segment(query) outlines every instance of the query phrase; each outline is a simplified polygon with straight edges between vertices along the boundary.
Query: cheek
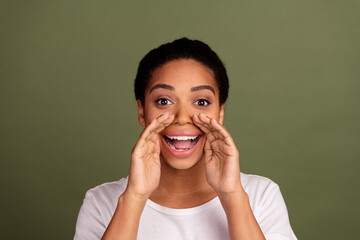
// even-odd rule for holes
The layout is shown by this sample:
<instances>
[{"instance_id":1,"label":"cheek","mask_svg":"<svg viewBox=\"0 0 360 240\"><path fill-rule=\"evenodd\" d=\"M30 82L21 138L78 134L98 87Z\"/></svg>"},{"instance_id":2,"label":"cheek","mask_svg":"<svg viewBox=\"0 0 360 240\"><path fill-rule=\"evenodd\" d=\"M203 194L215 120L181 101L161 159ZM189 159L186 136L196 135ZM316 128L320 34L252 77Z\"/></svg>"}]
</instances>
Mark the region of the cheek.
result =
<instances>
[{"instance_id":1,"label":"cheek","mask_svg":"<svg viewBox=\"0 0 360 240\"><path fill-rule=\"evenodd\" d=\"M215 108L211 109L212 110L205 112L207 113L203 113L210 117L216 120L217 121L219 121L220 117L220 109L218 108Z\"/></svg>"},{"instance_id":2,"label":"cheek","mask_svg":"<svg viewBox=\"0 0 360 240\"><path fill-rule=\"evenodd\" d=\"M164 113L166 111L158 109L152 106L148 106L145 108L145 112L144 116L146 125L150 124L152 120L158 117Z\"/></svg>"},{"instance_id":3,"label":"cheek","mask_svg":"<svg viewBox=\"0 0 360 240\"><path fill-rule=\"evenodd\" d=\"M145 115L145 119L146 125L149 125L152 121L154 119L158 116L154 115L153 115L147 114L149 115Z\"/></svg>"}]
</instances>

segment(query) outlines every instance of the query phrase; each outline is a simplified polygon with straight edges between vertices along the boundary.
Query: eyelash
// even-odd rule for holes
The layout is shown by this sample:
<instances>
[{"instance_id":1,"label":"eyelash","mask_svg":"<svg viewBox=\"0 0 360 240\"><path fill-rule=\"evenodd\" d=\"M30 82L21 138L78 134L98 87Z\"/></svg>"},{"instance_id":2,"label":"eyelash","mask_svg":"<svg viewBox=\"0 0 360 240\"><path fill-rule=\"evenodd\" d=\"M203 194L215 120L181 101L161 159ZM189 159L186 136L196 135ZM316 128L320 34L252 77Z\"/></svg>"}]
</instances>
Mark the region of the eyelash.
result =
<instances>
[{"instance_id":1,"label":"eyelash","mask_svg":"<svg viewBox=\"0 0 360 240\"><path fill-rule=\"evenodd\" d=\"M208 100L204 99L200 99L196 101L195 104L201 107L205 107L211 104ZM199 102L202 101L206 103L203 105L199 105Z\"/></svg>"},{"instance_id":2,"label":"eyelash","mask_svg":"<svg viewBox=\"0 0 360 240\"><path fill-rule=\"evenodd\" d=\"M156 100L155 103L162 106L166 105L170 105L168 104L171 103L173 103L168 99L164 98L160 98ZM167 104L161 104L161 101L168 101L170 103Z\"/></svg>"},{"instance_id":3,"label":"eyelash","mask_svg":"<svg viewBox=\"0 0 360 240\"><path fill-rule=\"evenodd\" d=\"M199 99L195 101L195 105L199 106L200 107L205 107L211 104L211 102L205 99ZM168 105L172 103L169 99L164 98L160 98L156 100L155 103L161 106ZM200 100L201 101L205 103L203 105L199 105ZM160 103L163 101L167 101L167 103L165 104Z\"/></svg>"}]
</instances>

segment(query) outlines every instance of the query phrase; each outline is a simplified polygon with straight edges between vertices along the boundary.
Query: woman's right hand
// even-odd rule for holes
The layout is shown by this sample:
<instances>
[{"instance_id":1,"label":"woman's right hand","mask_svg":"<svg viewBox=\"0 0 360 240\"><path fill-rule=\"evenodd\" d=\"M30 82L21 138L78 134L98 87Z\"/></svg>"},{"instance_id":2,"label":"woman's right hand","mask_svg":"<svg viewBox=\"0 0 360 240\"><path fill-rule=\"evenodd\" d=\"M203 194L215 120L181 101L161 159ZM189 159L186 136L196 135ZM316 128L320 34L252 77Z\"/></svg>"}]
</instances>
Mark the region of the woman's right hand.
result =
<instances>
[{"instance_id":1,"label":"woman's right hand","mask_svg":"<svg viewBox=\"0 0 360 240\"><path fill-rule=\"evenodd\" d=\"M159 185L161 169L160 158L160 146L161 136L158 134L174 121L174 115L169 115L167 112L152 121L149 125L145 127L132 151L131 157L131 161L128 185L126 191L128 193L138 198L147 199L151 194Z\"/></svg>"},{"instance_id":2,"label":"woman's right hand","mask_svg":"<svg viewBox=\"0 0 360 240\"><path fill-rule=\"evenodd\" d=\"M169 116L169 114L165 113L152 121L149 125L145 127L132 151L131 158L131 163L128 184L125 191L119 198L117 207L109 224L102 238L103 240L114 239L136 239L141 215L146 202L150 195L159 185L161 168L160 159L160 132L174 121L174 116Z\"/></svg>"}]
</instances>

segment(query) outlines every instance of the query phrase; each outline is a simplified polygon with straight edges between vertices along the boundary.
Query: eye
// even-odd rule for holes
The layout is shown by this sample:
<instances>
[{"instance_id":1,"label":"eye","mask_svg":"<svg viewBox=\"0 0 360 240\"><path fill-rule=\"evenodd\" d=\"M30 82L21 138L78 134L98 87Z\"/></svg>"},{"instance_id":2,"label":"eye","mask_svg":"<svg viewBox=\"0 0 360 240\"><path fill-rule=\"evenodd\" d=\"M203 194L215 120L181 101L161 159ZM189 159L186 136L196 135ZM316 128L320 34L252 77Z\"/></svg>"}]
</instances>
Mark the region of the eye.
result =
<instances>
[{"instance_id":1,"label":"eye","mask_svg":"<svg viewBox=\"0 0 360 240\"><path fill-rule=\"evenodd\" d=\"M203 99L200 99L196 101L195 104L199 106L206 106L210 104L211 103L207 100Z\"/></svg>"},{"instance_id":2,"label":"eye","mask_svg":"<svg viewBox=\"0 0 360 240\"><path fill-rule=\"evenodd\" d=\"M169 100L165 98L159 98L161 99L157 99L155 102L160 105L168 105L173 103Z\"/></svg>"}]
</instances>

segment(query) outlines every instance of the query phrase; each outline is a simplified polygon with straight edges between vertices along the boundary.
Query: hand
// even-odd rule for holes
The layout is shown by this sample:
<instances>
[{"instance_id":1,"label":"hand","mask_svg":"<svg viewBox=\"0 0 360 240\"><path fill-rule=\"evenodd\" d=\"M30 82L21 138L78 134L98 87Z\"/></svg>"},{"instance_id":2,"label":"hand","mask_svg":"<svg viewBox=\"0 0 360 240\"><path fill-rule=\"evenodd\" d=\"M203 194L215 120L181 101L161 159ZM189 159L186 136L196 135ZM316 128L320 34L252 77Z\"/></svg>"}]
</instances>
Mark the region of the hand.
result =
<instances>
[{"instance_id":1,"label":"hand","mask_svg":"<svg viewBox=\"0 0 360 240\"><path fill-rule=\"evenodd\" d=\"M193 117L194 124L200 128L206 135L206 141L204 149L205 153L205 167L206 177L209 184L216 192L219 195L225 195L234 193L243 192L243 189L241 185L239 159L239 154L231 136L226 130L223 125L219 124L216 120L209 117L203 114L195 115Z\"/></svg>"},{"instance_id":2,"label":"hand","mask_svg":"<svg viewBox=\"0 0 360 240\"><path fill-rule=\"evenodd\" d=\"M143 131L133 149L131 157L131 162L128 185L126 191L140 198L147 199L150 195L157 187L159 185L161 168L160 159L160 138L159 134L162 130L173 122L174 116L167 113L165 113L152 121Z\"/></svg>"}]
</instances>

